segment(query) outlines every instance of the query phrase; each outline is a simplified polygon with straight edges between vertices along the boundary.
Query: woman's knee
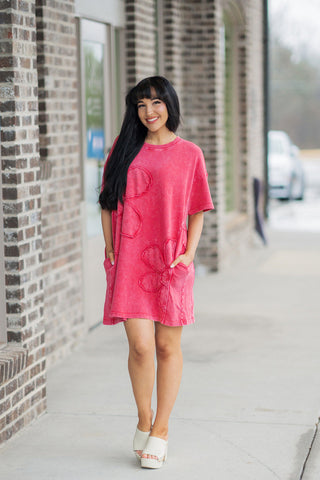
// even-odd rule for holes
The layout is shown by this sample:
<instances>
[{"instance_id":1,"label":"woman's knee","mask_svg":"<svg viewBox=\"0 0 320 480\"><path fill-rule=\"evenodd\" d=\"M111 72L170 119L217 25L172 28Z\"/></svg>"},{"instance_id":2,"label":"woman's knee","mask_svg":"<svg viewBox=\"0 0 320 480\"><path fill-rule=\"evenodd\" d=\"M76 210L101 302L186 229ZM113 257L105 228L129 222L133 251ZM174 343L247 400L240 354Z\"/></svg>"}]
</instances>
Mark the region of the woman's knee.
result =
<instances>
[{"instance_id":1,"label":"woman's knee","mask_svg":"<svg viewBox=\"0 0 320 480\"><path fill-rule=\"evenodd\" d=\"M180 343L175 342L171 342L165 339L157 339L156 342L156 353L158 358L163 359L169 358L173 356L175 356L181 353L181 350Z\"/></svg>"},{"instance_id":2,"label":"woman's knee","mask_svg":"<svg viewBox=\"0 0 320 480\"><path fill-rule=\"evenodd\" d=\"M151 358L153 358L155 351L154 339L137 339L130 343L130 355L132 355L136 361L140 361L142 362Z\"/></svg>"},{"instance_id":3,"label":"woman's knee","mask_svg":"<svg viewBox=\"0 0 320 480\"><path fill-rule=\"evenodd\" d=\"M125 323L125 327L127 335L129 346L129 355L135 359L142 361L150 356L154 356L155 348L155 339L153 321L145 319L128 319Z\"/></svg>"},{"instance_id":4,"label":"woman's knee","mask_svg":"<svg viewBox=\"0 0 320 480\"><path fill-rule=\"evenodd\" d=\"M174 356L181 355L181 341L182 327L169 327L158 324L156 326L156 333L155 337L157 358L163 359L168 358Z\"/></svg>"}]
</instances>

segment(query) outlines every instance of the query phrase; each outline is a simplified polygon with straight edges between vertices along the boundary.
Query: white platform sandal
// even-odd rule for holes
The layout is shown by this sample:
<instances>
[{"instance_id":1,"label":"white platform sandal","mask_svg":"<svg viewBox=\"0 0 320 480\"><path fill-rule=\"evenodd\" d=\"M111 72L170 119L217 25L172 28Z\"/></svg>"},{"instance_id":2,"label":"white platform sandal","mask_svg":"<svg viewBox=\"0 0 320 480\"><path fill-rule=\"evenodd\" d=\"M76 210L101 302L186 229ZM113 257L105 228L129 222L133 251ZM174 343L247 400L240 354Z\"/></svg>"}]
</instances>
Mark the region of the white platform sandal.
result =
<instances>
[{"instance_id":1,"label":"white platform sandal","mask_svg":"<svg viewBox=\"0 0 320 480\"><path fill-rule=\"evenodd\" d=\"M165 461L167 457L168 443L169 442L157 437L149 436L146 446L142 453L142 454L151 455L157 458L145 458L141 457L141 467L146 468L151 468L153 469L162 467L162 466Z\"/></svg>"},{"instance_id":2,"label":"white platform sandal","mask_svg":"<svg viewBox=\"0 0 320 480\"><path fill-rule=\"evenodd\" d=\"M133 450L138 460L141 460L141 455L137 452L139 451L143 451L146 446L150 434L150 430L149 432L144 432L140 430L137 428L134 436L133 443Z\"/></svg>"}]
</instances>

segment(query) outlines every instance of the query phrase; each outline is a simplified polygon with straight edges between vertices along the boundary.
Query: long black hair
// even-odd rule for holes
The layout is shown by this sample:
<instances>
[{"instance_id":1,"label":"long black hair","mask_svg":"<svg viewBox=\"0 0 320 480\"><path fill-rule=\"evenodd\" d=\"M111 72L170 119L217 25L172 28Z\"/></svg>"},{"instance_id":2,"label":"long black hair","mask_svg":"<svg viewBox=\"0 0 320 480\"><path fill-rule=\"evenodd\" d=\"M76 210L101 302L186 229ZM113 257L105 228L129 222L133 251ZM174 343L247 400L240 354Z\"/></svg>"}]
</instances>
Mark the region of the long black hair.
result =
<instances>
[{"instance_id":1,"label":"long black hair","mask_svg":"<svg viewBox=\"0 0 320 480\"><path fill-rule=\"evenodd\" d=\"M168 80L161 76L153 76L144 79L129 91L126 97L126 110L119 136L107 164L104 174L104 187L99 196L99 203L103 209L112 210L116 210L119 199L123 204L123 197L126 187L128 168L143 146L148 130L139 119L138 114L137 103L144 98L152 98L151 88L156 91L156 97L163 101L166 105L168 113L168 118L166 125L170 131L175 132L179 126L180 120L180 110L178 97L176 91Z\"/></svg>"}]
</instances>

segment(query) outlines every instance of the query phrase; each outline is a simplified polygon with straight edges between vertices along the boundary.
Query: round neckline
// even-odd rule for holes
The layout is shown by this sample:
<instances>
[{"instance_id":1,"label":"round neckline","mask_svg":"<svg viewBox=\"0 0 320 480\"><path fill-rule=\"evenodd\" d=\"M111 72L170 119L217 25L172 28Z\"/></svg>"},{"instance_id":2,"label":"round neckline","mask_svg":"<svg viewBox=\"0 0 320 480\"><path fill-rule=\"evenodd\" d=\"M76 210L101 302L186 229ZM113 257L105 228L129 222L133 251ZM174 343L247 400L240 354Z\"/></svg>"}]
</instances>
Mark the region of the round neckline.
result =
<instances>
[{"instance_id":1,"label":"round neckline","mask_svg":"<svg viewBox=\"0 0 320 480\"><path fill-rule=\"evenodd\" d=\"M144 143L144 147L148 149L156 149L161 150L169 148L173 146L181 140L182 139L178 136L175 136L177 137L173 140L167 143L163 144L152 144L145 142Z\"/></svg>"}]
</instances>

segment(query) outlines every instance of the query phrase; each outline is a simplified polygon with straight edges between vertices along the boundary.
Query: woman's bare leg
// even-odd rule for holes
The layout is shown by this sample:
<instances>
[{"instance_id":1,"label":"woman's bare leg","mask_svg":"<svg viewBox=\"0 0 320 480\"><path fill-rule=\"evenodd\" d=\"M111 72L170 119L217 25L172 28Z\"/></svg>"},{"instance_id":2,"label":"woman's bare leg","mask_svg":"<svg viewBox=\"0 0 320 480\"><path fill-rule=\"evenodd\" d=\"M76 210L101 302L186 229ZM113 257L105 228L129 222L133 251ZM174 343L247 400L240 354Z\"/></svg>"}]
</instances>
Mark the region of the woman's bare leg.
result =
<instances>
[{"instance_id":1,"label":"woman's bare leg","mask_svg":"<svg viewBox=\"0 0 320 480\"><path fill-rule=\"evenodd\" d=\"M137 427L142 431L149 431L151 427L152 419L151 401L155 375L154 355L155 351L155 339L154 324L153 320L132 318L124 322L129 345L129 350L128 367L135 399L137 405L139 422Z\"/></svg>"},{"instance_id":2,"label":"woman's bare leg","mask_svg":"<svg viewBox=\"0 0 320 480\"><path fill-rule=\"evenodd\" d=\"M181 341L182 327L171 327L165 326L159 323L155 323L156 346L157 362L157 411L151 435L168 440L168 430L169 418L178 393L181 381L183 364L183 360L181 348ZM146 458L150 457L146 454Z\"/></svg>"}]
</instances>

